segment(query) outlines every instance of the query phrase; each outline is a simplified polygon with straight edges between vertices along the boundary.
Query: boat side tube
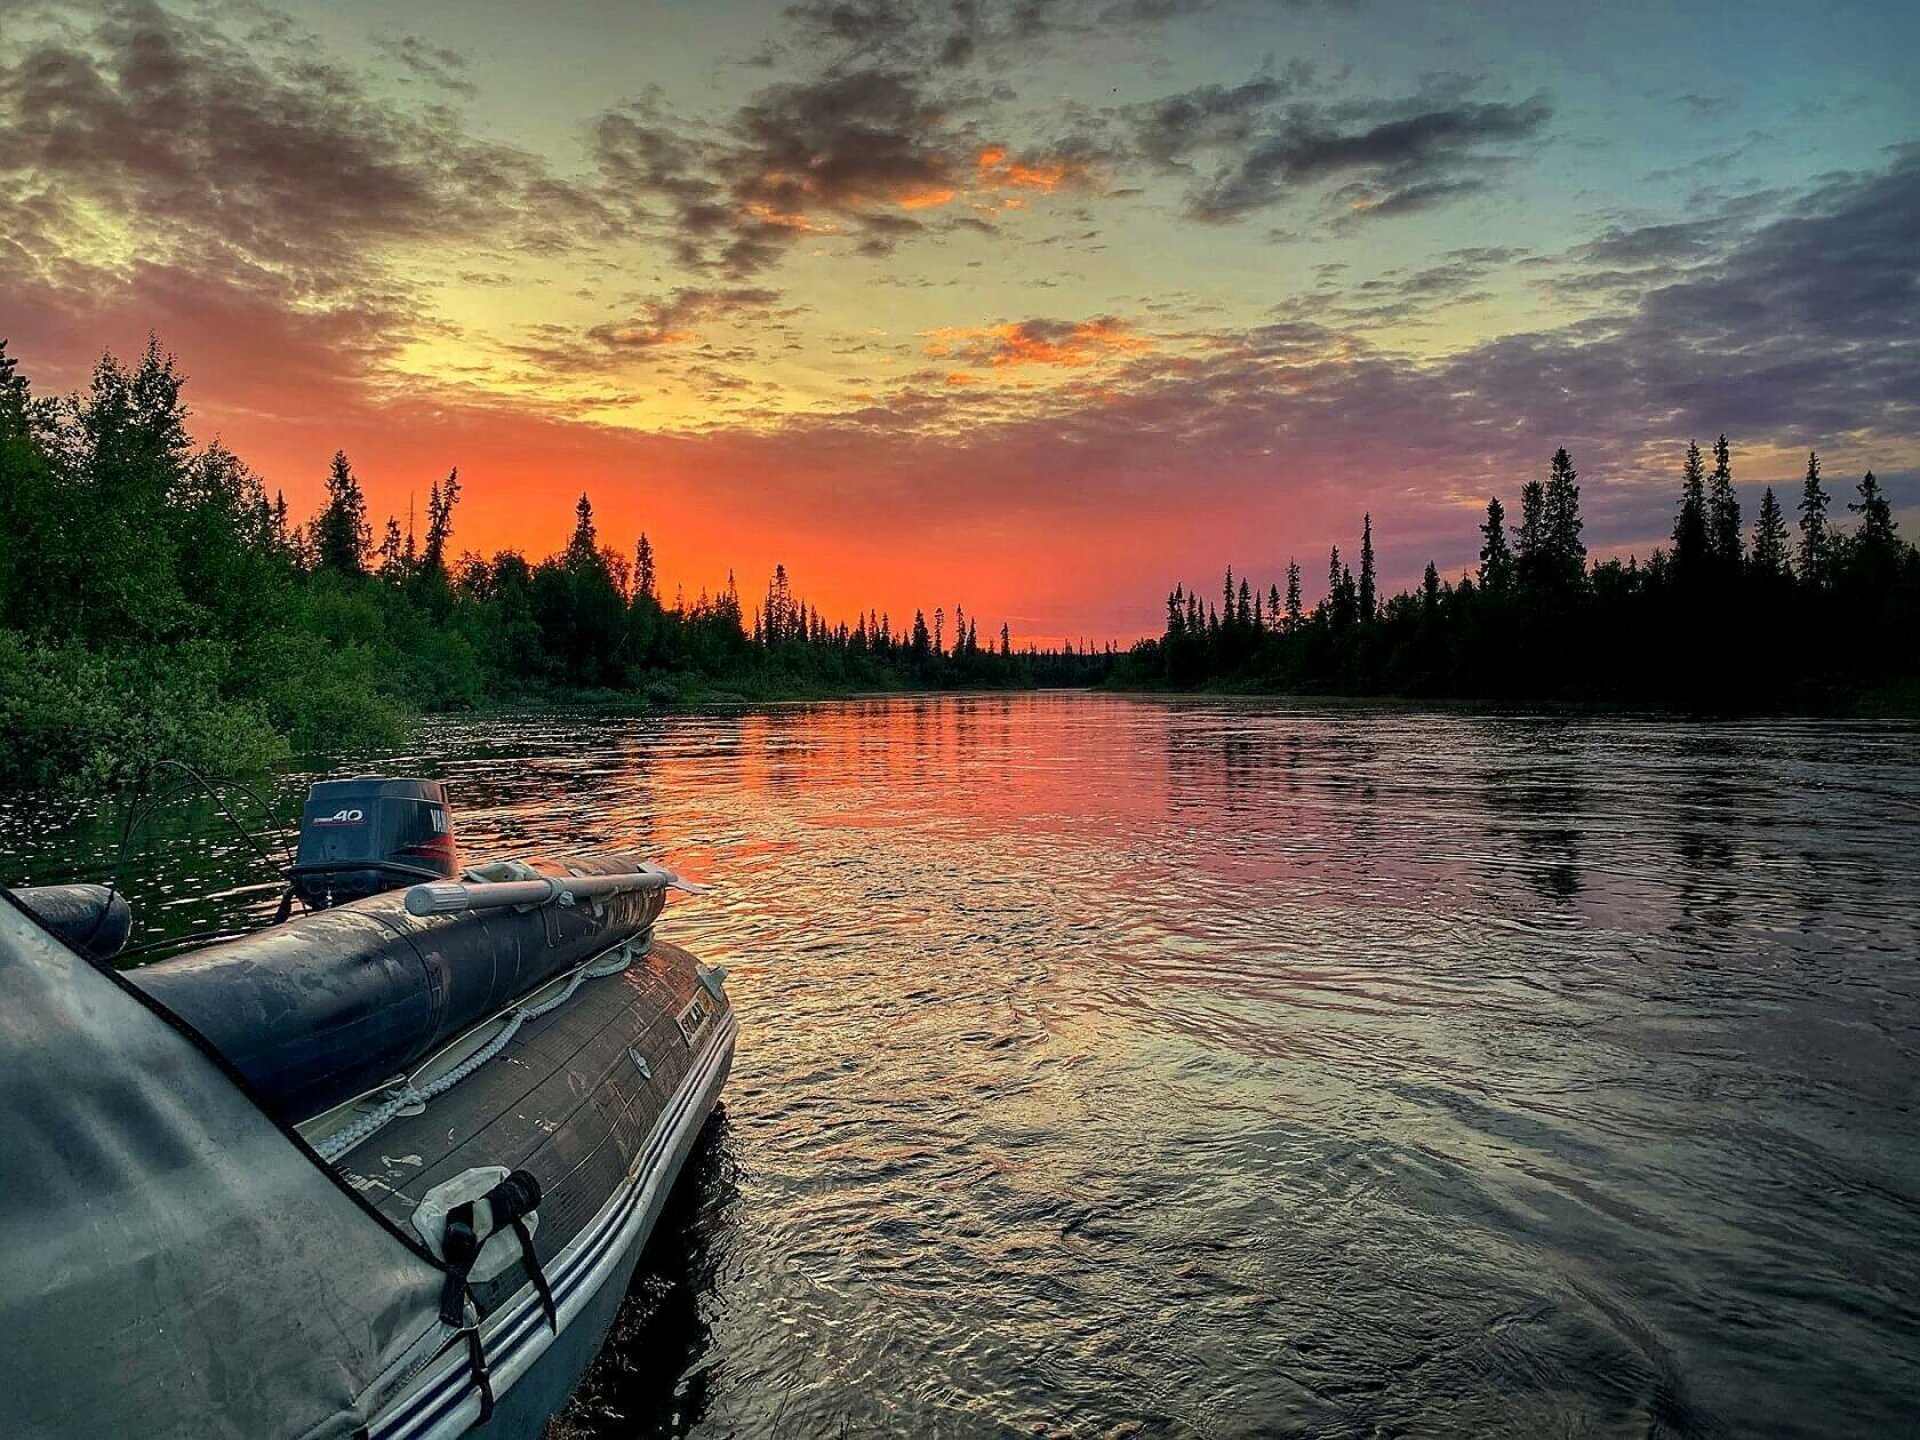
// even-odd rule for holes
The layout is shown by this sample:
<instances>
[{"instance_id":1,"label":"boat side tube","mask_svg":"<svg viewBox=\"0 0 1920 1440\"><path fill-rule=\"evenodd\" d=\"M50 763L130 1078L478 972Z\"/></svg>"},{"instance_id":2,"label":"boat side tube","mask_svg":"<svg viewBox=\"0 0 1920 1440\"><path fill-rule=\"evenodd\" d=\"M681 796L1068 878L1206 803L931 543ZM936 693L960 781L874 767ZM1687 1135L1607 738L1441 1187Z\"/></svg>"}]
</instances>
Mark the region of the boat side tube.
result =
<instances>
[{"instance_id":1,"label":"boat side tube","mask_svg":"<svg viewBox=\"0 0 1920 1440\"><path fill-rule=\"evenodd\" d=\"M648 933L665 900L663 883L529 909L490 908L426 916L410 914L398 892L369 897L128 973L130 981L197 1030L246 1076L279 1119L295 1124L391 1081L449 1040L608 947ZM542 876L569 884L581 877L657 873L638 857L615 851L531 863Z\"/></svg>"}]
</instances>

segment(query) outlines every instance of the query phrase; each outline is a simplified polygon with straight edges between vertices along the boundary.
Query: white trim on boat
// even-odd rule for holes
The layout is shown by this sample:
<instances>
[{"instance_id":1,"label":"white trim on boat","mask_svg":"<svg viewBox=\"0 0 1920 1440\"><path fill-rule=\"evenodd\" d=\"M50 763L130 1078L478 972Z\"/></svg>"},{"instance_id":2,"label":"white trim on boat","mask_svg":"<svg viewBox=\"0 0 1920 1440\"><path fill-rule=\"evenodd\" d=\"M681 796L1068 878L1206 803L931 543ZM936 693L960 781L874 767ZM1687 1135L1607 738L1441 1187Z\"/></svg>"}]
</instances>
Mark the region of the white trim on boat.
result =
<instances>
[{"instance_id":1,"label":"white trim on boat","mask_svg":"<svg viewBox=\"0 0 1920 1440\"><path fill-rule=\"evenodd\" d=\"M721 1029L662 1113L637 1164L599 1212L546 1268L562 1333L596 1295L637 1239L661 1195L662 1182L671 1183L669 1160L704 1122L714 1096L714 1076L730 1058L738 1023L728 1009ZM407 1390L369 1421L369 1440L449 1440L465 1434L479 1419L480 1403L464 1345L454 1345ZM533 1286L526 1285L515 1299L482 1322L481 1333L495 1395L502 1398L558 1337L546 1319Z\"/></svg>"}]
</instances>

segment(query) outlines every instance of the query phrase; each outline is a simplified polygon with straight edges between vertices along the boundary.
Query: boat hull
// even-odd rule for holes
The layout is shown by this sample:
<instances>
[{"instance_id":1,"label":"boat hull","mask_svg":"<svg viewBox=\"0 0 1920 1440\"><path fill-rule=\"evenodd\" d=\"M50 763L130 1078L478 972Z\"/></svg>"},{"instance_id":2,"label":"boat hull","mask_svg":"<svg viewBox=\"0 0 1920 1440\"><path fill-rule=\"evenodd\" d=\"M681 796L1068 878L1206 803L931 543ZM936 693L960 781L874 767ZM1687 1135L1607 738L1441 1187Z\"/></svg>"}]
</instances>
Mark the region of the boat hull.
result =
<instances>
[{"instance_id":1,"label":"boat hull","mask_svg":"<svg viewBox=\"0 0 1920 1440\"><path fill-rule=\"evenodd\" d=\"M549 1324L526 1269L516 1262L496 1279L473 1288L496 1407L484 1427L466 1346L451 1346L374 1418L367 1433L376 1440L445 1440L468 1434L538 1440L549 1417L562 1406L604 1340L650 1232L731 1071L735 1020L717 979L676 947L659 944L622 974L589 981L564 1008L534 1023L503 1053L417 1114L398 1119L341 1157L336 1167L396 1225L407 1226L427 1190L468 1169L495 1165L531 1171L544 1191L533 1242L556 1304L558 1329Z\"/></svg>"}]
</instances>

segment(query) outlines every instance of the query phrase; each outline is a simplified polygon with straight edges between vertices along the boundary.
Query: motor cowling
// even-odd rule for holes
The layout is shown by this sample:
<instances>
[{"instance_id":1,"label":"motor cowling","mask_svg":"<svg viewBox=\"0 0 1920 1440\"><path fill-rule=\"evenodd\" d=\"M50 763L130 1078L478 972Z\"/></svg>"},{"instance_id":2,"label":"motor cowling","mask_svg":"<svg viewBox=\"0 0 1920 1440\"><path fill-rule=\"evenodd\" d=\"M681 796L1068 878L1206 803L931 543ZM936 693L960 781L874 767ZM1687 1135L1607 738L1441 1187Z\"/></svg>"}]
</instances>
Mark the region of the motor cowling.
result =
<instances>
[{"instance_id":1,"label":"motor cowling","mask_svg":"<svg viewBox=\"0 0 1920 1440\"><path fill-rule=\"evenodd\" d=\"M302 816L296 862L288 874L294 891L308 906L317 909L430 880L453 878L458 872L458 855L445 785L428 779L361 776L343 780L317 782L310 787Z\"/></svg>"}]
</instances>

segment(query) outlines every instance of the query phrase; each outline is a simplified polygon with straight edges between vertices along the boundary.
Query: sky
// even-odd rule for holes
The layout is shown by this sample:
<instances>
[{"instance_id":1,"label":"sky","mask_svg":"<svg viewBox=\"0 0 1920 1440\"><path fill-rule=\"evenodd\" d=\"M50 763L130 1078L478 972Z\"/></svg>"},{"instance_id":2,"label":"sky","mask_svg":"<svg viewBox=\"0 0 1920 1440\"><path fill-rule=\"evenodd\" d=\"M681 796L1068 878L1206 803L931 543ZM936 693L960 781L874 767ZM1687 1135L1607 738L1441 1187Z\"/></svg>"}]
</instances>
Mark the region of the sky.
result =
<instances>
[{"instance_id":1,"label":"sky","mask_svg":"<svg viewBox=\"0 0 1920 1440\"><path fill-rule=\"evenodd\" d=\"M1367 513L1389 586L1471 565L1488 496L1508 503L1563 444L1578 466L1591 550L1644 556L1669 533L1683 446L1727 433L1749 518L1765 483L1794 488L1814 447L1836 492L1875 468L1910 534L1920 530L1920 8L1906 3L1392 3L1388 0L797 0L784 4L330 0L0 0L0 334L42 394L78 387L104 349L132 357L153 333L180 361L199 438L218 438L306 514L337 448L347 450L377 518L423 511L428 487L457 465L464 488L454 547L545 554L563 544L584 490L609 545L650 534L667 596L737 583L753 596L777 561L825 614L960 605L1023 640L1127 640L1157 630L1175 580L1212 592L1227 563L1265 588L1297 557L1312 603L1330 544L1352 551Z\"/></svg>"}]
</instances>

